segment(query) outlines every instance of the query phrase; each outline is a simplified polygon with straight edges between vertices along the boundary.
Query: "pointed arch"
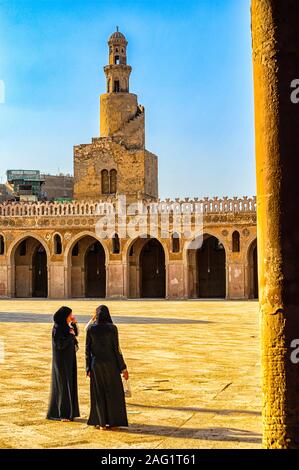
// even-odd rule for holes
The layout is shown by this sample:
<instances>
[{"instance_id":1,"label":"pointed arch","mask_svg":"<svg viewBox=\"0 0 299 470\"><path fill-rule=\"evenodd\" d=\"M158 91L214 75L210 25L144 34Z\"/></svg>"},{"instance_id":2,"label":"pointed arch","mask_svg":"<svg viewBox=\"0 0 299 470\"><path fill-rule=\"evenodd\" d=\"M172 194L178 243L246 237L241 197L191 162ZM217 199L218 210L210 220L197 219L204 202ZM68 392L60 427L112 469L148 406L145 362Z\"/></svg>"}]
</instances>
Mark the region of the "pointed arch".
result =
<instances>
[{"instance_id":1,"label":"pointed arch","mask_svg":"<svg viewBox=\"0 0 299 470\"><path fill-rule=\"evenodd\" d=\"M84 291L85 297L90 298L105 298L106 294L106 276L105 257L105 253L104 249L102 245L99 241L94 239L92 243L88 247L85 253L84 260L85 282L85 287Z\"/></svg>"},{"instance_id":2,"label":"pointed arch","mask_svg":"<svg viewBox=\"0 0 299 470\"><path fill-rule=\"evenodd\" d=\"M184 258L188 267L186 282L188 286L188 296L192 298L226 298L227 292L227 277L226 254L225 242L218 238L217 234L213 235L213 232L199 235L198 242L194 244L195 241L187 242L184 247Z\"/></svg>"},{"instance_id":3,"label":"pointed arch","mask_svg":"<svg viewBox=\"0 0 299 470\"><path fill-rule=\"evenodd\" d=\"M139 260L140 278L141 285L140 288L141 297L146 298L165 298L166 288L165 284L166 284L165 255L164 250L161 244L157 239L153 238L146 242L141 251Z\"/></svg>"},{"instance_id":4,"label":"pointed arch","mask_svg":"<svg viewBox=\"0 0 299 470\"><path fill-rule=\"evenodd\" d=\"M50 255L49 248L39 236L34 234L28 234L26 237L22 236L17 239L13 245L9 248L8 257L12 266L10 284L12 297L48 297L48 262Z\"/></svg>"},{"instance_id":5,"label":"pointed arch","mask_svg":"<svg viewBox=\"0 0 299 470\"><path fill-rule=\"evenodd\" d=\"M69 241L64 251L64 262L67 267L68 277L66 281L68 296L76 298L84 297L89 298L104 298L106 295L106 268L109 258L109 250L108 246L104 241L97 238L93 232L89 231L84 231L79 234Z\"/></svg>"},{"instance_id":6,"label":"pointed arch","mask_svg":"<svg viewBox=\"0 0 299 470\"><path fill-rule=\"evenodd\" d=\"M258 288L258 262L257 241L256 237L249 245L247 253L248 278L248 298L253 299L258 299L259 295Z\"/></svg>"},{"instance_id":7,"label":"pointed arch","mask_svg":"<svg viewBox=\"0 0 299 470\"><path fill-rule=\"evenodd\" d=\"M163 298L167 297L167 286L166 281L168 273L168 250L165 241L156 238L152 238L148 235L144 235L127 241L122 250L123 254L123 260L126 260L127 272L127 294L129 298Z\"/></svg>"}]
</instances>

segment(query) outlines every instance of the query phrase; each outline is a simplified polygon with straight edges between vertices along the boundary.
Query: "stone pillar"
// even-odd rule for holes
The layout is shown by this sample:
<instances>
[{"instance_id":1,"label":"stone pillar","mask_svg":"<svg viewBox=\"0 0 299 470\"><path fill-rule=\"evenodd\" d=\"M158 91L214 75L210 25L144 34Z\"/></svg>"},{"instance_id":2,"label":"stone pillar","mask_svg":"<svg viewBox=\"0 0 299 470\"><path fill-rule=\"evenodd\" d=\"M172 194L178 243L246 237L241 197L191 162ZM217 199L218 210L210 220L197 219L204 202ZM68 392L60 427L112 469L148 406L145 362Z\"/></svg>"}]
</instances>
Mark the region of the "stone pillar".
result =
<instances>
[{"instance_id":1,"label":"stone pillar","mask_svg":"<svg viewBox=\"0 0 299 470\"><path fill-rule=\"evenodd\" d=\"M53 262L48 264L48 273L49 287L48 298L66 298L65 273L65 267L63 262Z\"/></svg>"},{"instance_id":2,"label":"stone pillar","mask_svg":"<svg viewBox=\"0 0 299 470\"><path fill-rule=\"evenodd\" d=\"M299 0L252 0L252 27L254 76L257 189L258 245L260 304L262 320L262 356L264 401L263 406L264 446L270 448L299 448L299 364L295 364L290 360L292 340L299 338L299 222L298 211L299 189L299 104L294 104L291 100L291 82L299 77Z\"/></svg>"},{"instance_id":3,"label":"stone pillar","mask_svg":"<svg viewBox=\"0 0 299 470\"><path fill-rule=\"evenodd\" d=\"M65 298L70 298L71 296L71 266L68 265L70 264L64 264L64 276L65 294Z\"/></svg>"},{"instance_id":4,"label":"stone pillar","mask_svg":"<svg viewBox=\"0 0 299 470\"><path fill-rule=\"evenodd\" d=\"M8 280L9 266L4 263L6 262L2 263L4 264L0 263L0 298L3 297L7 297L8 295Z\"/></svg>"},{"instance_id":5,"label":"stone pillar","mask_svg":"<svg viewBox=\"0 0 299 470\"><path fill-rule=\"evenodd\" d=\"M124 275L124 266L122 260L118 261L112 261L108 264L106 272L107 276L106 281L107 288L106 297L109 298L125 298L125 293L124 286L125 288Z\"/></svg>"},{"instance_id":6,"label":"stone pillar","mask_svg":"<svg viewBox=\"0 0 299 470\"><path fill-rule=\"evenodd\" d=\"M169 261L168 266L168 276L167 280L168 288L167 290L168 294L167 299L181 299L185 298L185 294L184 271L184 264L183 260L176 260L174 261Z\"/></svg>"},{"instance_id":7,"label":"stone pillar","mask_svg":"<svg viewBox=\"0 0 299 470\"><path fill-rule=\"evenodd\" d=\"M15 266L10 264L8 264L7 267L7 296L11 298L15 297Z\"/></svg>"},{"instance_id":8,"label":"stone pillar","mask_svg":"<svg viewBox=\"0 0 299 470\"><path fill-rule=\"evenodd\" d=\"M194 298L198 298L198 283L197 262L196 260L197 256L197 251L195 250L188 250L187 255L186 261L187 269L187 297Z\"/></svg>"},{"instance_id":9,"label":"stone pillar","mask_svg":"<svg viewBox=\"0 0 299 470\"><path fill-rule=\"evenodd\" d=\"M227 253L226 264L227 264L228 286L227 299L245 299L245 268L242 257L242 253Z\"/></svg>"}]
</instances>

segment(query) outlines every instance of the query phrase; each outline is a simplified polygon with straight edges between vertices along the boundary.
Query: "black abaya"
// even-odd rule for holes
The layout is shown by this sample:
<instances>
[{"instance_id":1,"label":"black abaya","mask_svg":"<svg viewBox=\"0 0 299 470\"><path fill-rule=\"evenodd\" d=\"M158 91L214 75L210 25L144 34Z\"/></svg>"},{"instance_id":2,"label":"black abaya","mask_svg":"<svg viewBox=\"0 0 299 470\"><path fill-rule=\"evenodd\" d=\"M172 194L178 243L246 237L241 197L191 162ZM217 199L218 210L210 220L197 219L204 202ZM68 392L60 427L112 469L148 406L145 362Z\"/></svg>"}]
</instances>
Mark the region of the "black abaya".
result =
<instances>
[{"instance_id":1,"label":"black abaya","mask_svg":"<svg viewBox=\"0 0 299 470\"><path fill-rule=\"evenodd\" d=\"M76 357L77 341L76 337L78 333L76 324L72 325L76 335L71 334L69 327L55 324L52 333L52 349L53 353L52 362L52 373L51 396L47 415L47 419L64 419L73 420L74 417L80 417L78 400L77 377L77 364Z\"/></svg>"},{"instance_id":2,"label":"black abaya","mask_svg":"<svg viewBox=\"0 0 299 470\"><path fill-rule=\"evenodd\" d=\"M119 348L118 333L116 326L110 323L103 323L101 324L94 324L89 327L87 331L86 344L86 370L90 375L90 383L91 405L90 414L87 425L98 425L104 427L108 425L112 427L123 426L128 426L125 399L121 376L121 372L127 368Z\"/></svg>"}]
</instances>

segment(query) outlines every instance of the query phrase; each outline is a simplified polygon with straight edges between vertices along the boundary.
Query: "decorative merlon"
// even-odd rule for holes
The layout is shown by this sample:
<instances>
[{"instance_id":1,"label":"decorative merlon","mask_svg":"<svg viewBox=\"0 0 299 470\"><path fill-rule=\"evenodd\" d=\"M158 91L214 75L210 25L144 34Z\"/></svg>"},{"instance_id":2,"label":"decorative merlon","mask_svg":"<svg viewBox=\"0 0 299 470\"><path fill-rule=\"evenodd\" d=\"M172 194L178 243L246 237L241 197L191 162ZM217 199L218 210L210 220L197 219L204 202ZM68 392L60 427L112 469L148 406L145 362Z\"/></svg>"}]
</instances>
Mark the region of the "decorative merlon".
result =
<instances>
[{"instance_id":1,"label":"decorative merlon","mask_svg":"<svg viewBox=\"0 0 299 470\"><path fill-rule=\"evenodd\" d=\"M135 204L137 210L150 213L151 211L159 213L182 213L186 212L191 213L221 213L256 213L256 198L245 196L242 198L235 197L231 198L227 197L219 198L218 197L210 198L206 197L202 199L197 198L191 199L187 197L183 199L175 198L174 200L169 198L162 200L138 200ZM54 216L91 216L118 212L118 200L114 196L106 200L92 201L52 202L38 202L34 203L20 202L5 202L0 204L0 217L31 217Z\"/></svg>"}]
</instances>

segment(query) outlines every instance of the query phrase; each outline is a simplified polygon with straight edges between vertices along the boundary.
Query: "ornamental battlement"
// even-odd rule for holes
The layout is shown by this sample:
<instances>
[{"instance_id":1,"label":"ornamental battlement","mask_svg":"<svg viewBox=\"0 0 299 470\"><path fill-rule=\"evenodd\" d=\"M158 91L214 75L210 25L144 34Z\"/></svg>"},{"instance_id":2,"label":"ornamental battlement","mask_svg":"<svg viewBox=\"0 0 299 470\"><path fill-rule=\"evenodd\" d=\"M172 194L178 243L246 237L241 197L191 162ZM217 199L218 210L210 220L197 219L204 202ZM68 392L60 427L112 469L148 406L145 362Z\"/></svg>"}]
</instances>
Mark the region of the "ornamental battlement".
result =
<instances>
[{"instance_id":1,"label":"ornamental battlement","mask_svg":"<svg viewBox=\"0 0 299 470\"><path fill-rule=\"evenodd\" d=\"M234 197L232 198L227 197L219 198L218 197L210 198L206 197L202 199L196 198L192 199L187 197L183 199L177 198L173 199L167 198L165 200L149 201L144 201L140 200L130 204L125 205L128 215L132 215L138 213L195 213L202 214L249 213L256 213L256 198L244 196L243 198ZM22 202L5 202L0 204L0 217L21 217L66 216L93 216L105 214L117 214L122 200L112 197L105 200L100 200L95 202L87 201L61 202L38 202L34 203Z\"/></svg>"}]
</instances>

